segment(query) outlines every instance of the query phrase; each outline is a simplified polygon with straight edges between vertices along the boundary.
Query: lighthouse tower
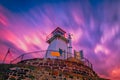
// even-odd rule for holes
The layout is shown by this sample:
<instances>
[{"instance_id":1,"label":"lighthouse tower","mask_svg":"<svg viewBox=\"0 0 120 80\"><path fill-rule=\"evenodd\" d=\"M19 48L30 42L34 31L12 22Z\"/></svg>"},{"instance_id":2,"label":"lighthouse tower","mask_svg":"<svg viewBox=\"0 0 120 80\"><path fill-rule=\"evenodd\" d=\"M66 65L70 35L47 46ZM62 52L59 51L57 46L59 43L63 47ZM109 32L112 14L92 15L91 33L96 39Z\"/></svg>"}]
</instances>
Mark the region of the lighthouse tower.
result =
<instances>
[{"instance_id":1,"label":"lighthouse tower","mask_svg":"<svg viewBox=\"0 0 120 80\"><path fill-rule=\"evenodd\" d=\"M66 32L60 28L58 27L52 32L51 33L51 34L47 36L47 40L46 40L49 45L47 50L46 55L45 57L48 58L52 58L65 59L67 58L67 54L69 54L68 51L68 45L69 41L66 37L65 34L66 36Z\"/></svg>"}]
</instances>

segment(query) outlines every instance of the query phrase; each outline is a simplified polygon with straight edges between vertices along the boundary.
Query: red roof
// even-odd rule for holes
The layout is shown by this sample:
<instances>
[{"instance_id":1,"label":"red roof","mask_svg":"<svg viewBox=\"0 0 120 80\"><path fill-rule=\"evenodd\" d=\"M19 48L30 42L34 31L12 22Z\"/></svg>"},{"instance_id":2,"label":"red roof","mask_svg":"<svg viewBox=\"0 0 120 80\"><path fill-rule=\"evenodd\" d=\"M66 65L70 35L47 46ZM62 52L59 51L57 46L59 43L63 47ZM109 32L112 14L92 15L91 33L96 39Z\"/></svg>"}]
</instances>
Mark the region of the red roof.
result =
<instances>
[{"instance_id":1,"label":"red roof","mask_svg":"<svg viewBox=\"0 0 120 80\"><path fill-rule=\"evenodd\" d=\"M58 27L53 31L51 33L57 32L55 31L60 31L64 33L66 33L64 30L59 27Z\"/></svg>"}]
</instances>

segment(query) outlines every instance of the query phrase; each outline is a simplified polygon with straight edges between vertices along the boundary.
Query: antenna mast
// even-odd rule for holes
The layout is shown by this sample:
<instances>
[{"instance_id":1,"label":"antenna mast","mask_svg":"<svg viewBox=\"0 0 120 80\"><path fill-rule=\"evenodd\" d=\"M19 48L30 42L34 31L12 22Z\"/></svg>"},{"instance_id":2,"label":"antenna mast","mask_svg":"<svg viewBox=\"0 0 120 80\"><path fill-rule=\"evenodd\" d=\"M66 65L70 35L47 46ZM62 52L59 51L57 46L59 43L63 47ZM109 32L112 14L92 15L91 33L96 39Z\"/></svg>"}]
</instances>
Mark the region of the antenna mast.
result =
<instances>
[{"instance_id":1,"label":"antenna mast","mask_svg":"<svg viewBox=\"0 0 120 80\"><path fill-rule=\"evenodd\" d=\"M70 32L68 35L69 44L68 45L68 52L69 56L67 57L72 57L72 40Z\"/></svg>"}]
</instances>

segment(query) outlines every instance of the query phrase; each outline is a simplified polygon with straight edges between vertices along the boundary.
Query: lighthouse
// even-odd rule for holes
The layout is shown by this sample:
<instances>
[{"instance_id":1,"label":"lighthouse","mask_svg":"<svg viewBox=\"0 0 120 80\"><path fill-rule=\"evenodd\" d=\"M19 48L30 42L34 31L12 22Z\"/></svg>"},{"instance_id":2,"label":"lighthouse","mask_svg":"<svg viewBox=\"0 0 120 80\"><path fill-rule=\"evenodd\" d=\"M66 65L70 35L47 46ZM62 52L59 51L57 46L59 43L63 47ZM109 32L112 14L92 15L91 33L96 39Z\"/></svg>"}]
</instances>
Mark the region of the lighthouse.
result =
<instances>
[{"instance_id":1,"label":"lighthouse","mask_svg":"<svg viewBox=\"0 0 120 80\"><path fill-rule=\"evenodd\" d=\"M59 27L58 27L50 33L51 34L47 36L46 41L49 45L47 49L47 51L45 57L48 58L53 58L64 59L69 58L67 57L71 55L71 49L68 48L72 48L71 45L72 44L68 44L71 42L70 35L67 39L66 34L66 32L62 29Z\"/></svg>"},{"instance_id":2,"label":"lighthouse","mask_svg":"<svg viewBox=\"0 0 120 80\"><path fill-rule=\"evenodd\" d=\"M74 54L73 56L72 49L72 34L68 33L70 34L66 35L67 33L63 30L60 28L58 27L50 33L51 34L47 36L46 41L49 45L47 49L48 50L36 51L32 52L28 53L25 53L12 60L10 66L11 64L15 65L14 67L10 67L8 71L6 69L4 70L8 73L2 72L6 74L4 77L4 74L2 80L12 80L10 79L17 80L23 80L21 79L28 80L64 80L107 80L109 79L104 79L99 77L95 72L92 67L92 65L89 61L88 59L83 56L83 50L77 51L78 50L74 50ZM35 54L41 52L45 52L45 57L43 58L44 57L37 58L33 56L32 60L31 58L30 60L29 56L27 57L24 56L28 55L32 56L30 55L34 53ZM6 57L9 52L10 54L10 49L8 49L8 51L3 61L4 62ZM17 62L18 63L16 64L13 62ZM21 60L22 61L18 62L17 61ZM25 65L23 66L18 66L20 65ZM23 73L25 74L21 74L21 72ZM7 76L9 77L6 77Z\"/></svg>"}]
</instances>

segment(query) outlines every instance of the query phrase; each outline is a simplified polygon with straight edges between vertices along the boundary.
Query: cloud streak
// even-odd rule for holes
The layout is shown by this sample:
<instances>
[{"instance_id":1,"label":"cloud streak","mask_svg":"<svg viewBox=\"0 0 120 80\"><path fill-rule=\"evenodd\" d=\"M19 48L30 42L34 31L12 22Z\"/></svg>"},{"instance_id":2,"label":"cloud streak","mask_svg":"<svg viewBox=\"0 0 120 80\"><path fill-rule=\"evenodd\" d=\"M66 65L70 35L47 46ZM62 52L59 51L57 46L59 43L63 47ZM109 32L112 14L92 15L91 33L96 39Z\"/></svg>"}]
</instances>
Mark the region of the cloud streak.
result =
<instances>
[{"instance_id":1,"label":"cloud streak","mask_svg":"<svg viewBox=\"0 0 120 80\"><path fill-rule=\"evenodd\" d=\"M46 41L46 36L53 30L58 26L62 28L69 33L73 34L72 40L73 42L73 49L78 49L78 50L82 49L84 50L84 54L93 64L95 71L100 75L104 77L110 78L112 80L118 80L120 79L119 75L120 71L120 62L119 64L120 58L119 60L120 54L119 56L120 48L119 50L120 44L120 2L111 0L111 1L105 0L107 1L99 1L101 0L96 1L92 0L88 1L89 0L83 1L84 0L76 1L58 1L60 2L41 1L41 2L38 0L32 4L32 0L31 1L30 3L26 3L26 7L20 5L24 5L25 3L20 1L20 3L21 4L12 6L14 0L11 2L6 3L3 1L1 1L0 8L0 61L2 62L4 56L7 51L8 48L12 48L13 56L14 57L16 57L20 55L25 52L33 51L38 50L46 50L48 45L45 41ZM6 62L10 62L11 55L9 55L6 61ZM37 55L33 55L31 56L35 56ZM15 3L18 4L18 2Z\"/></svg>"}]
</instances>

